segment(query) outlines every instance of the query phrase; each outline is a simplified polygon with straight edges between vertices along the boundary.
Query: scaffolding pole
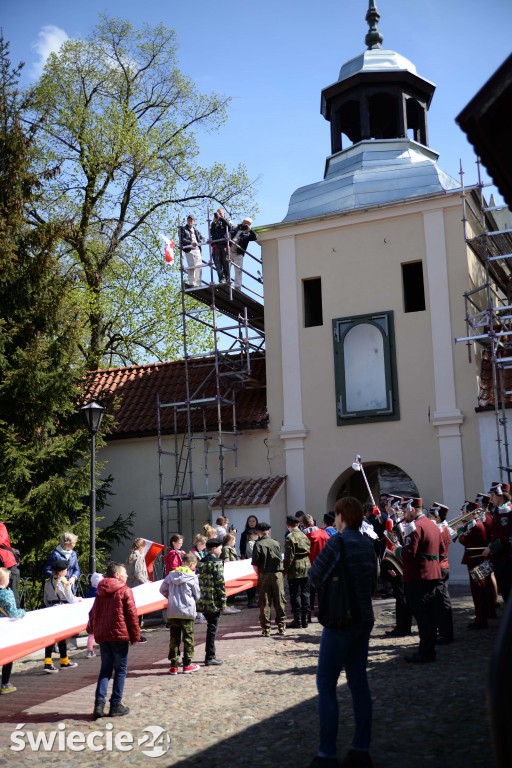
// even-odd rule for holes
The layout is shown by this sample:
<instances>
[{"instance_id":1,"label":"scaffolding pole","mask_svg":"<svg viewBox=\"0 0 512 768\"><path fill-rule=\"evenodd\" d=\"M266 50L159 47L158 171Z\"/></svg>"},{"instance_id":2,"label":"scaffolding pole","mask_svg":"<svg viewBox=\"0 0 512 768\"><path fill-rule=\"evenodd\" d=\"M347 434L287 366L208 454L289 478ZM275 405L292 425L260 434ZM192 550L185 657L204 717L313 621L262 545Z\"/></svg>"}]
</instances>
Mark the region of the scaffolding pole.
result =
<instances>
[{"instance_id":1,"label":"scaffolding pole","mask_svg":"<svg viewBox=\"0 0 512 768\"><path fill-rule=\"evenodd\" d=\"M258 265L255 276L245 269L241 271L251 282L241 289L235 289L231 280L225 283L216 280L212 246L220 241L207 239L209 259L201 262L201 285L191 288L185 280L187 270L180 237L180 279L181 313L184 373L184 396L168 403L157 396L157 419L161 531L163 541L167 540L171 523L182 531L184 503L189 503L191 532L195 531L198 500L206 507L210 498L219 492L211 490L212 454L216 457L222 508L227 454L233 454L235 467L238 461L238 432L236 408L237 394L251 384L253 360L264 356L264 323L261 260L244 250L245 256ZM214 346L206 352L191 353L191 340L194 328L206 329ZM172 409L174 451L164 450L164 435L163 414L166 409ZM199 439L203 445L203 468L196 468L193 458L194 446ZM228 232L225 243L229 267L231 272L231 240ZM207 213L208 231L210 235L210 213L209 209ZM174 456L174 466L167 459ZM214 411L216 417L208 418ZM205 274L210 280L203 281Z\"/></svg>"}]
</instances>

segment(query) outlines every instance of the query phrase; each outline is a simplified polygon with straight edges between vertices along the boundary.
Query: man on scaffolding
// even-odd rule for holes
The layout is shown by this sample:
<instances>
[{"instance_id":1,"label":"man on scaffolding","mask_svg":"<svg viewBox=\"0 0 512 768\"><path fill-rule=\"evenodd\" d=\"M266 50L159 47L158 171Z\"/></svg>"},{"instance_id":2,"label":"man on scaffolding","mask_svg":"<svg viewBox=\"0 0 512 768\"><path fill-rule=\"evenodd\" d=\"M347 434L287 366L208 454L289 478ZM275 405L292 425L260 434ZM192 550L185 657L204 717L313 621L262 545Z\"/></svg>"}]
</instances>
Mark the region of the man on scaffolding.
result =
<instances>
[{"instance_id":1,"label":"man on scaffolding","mask_svg":"<svg viewBox=\"0 0 512 768\"><path fill-rule=\"evenodd\" d=\"M195 218L190 214L187 218L187 224L180 227L180 246L182 250L186 255L187 261L187 267L188 281L185 285L186 288L199 287L201 286L202 261L200 244L206 242L206 240L195 226Z\"/></svg>"},{"instance_id":2,"label":"man on scaffolding","mask_svg":"<svg viewBox=\"0 0 512 768\"><path fill-rule=\"evenodd\" d=\"M230 251L231 259L234 265L234 287L240 289L242 285L242 273L243 257L248 245L250 241L258 242L256 233L251 229L252 219L247 216L233 231L231 237L231 242Z\"/></svg>"},{"instance_id":3,"label":"man on scaffolding","mask_svg":"<svg viewBox=\"0 0 512 768\"><path fill-rule=\"evenodd\" d=\"M229 239L233 226L231 222L226 217L224 209L220 208L215 212L213 220L210 226L210 233L212 248L212 254L215 267L217 272L219 283L223 284L229 282Z\"/></svg>"}]
</instances>

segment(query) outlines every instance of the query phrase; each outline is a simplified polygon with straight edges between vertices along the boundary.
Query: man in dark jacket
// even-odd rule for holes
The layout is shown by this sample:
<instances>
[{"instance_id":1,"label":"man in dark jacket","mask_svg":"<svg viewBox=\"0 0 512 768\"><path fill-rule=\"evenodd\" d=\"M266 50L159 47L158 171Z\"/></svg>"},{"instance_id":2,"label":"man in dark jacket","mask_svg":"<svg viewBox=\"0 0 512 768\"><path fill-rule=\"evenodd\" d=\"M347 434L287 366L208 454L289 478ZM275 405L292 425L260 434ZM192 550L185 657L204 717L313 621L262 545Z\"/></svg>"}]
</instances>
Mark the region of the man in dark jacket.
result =
<instances>
[{"instance_id":1,"label":"man in dark jacket","mask_svg":"<svg viewBox=\"0 0 512 768\"><path fill-rule=\"evenodd\" d=\"M214 218L210 226L210 233L213 259L220 283L225 283L229 282L229 269L228 248L229 238L232 228L232 224L226 217L224 209L220 208L214 213Z\"/></svg>"},{"instance_id":2,"label":"man in dark jacket","mask_svg":"<svg viewBox=\"0 0 512 768\"><path fill-rule=\"evenodd\" d=\"M180 227L180 244L181 250L185 253L187 261L188 287L201 287L202 258L201 255L201 244L207 242L203 236L195 226L195 219L190 214L187 218L187 224Z\"/></svg>"},{"instance_id":3,"label":"man in dark jacket","mask_svg":"<svg viewBox=\"0 0 512 768\"><path fill-rule=\"evenodd\" d=\"M232 242L230 247L231 259L234 265L234 287L240 289L242 285L243 262L243 258L250 241L258 242L256 233L251 229L252 219L247 216L233 231L231 237Z\"/></svg>"},{"instance_id":4,"label":"man in dark jacket","mask_svg":"<svg viewBox=\"0 0 512 768\"><path fill-rule=\"evenodd\" d=\"M139 642L140 638L139 622L132 592L126 585L127 573L124 564L112 562L107 566L105 578L99 583L97 596L90 612L86 631L94 636L100 646L101 656L101 665L95 697L93 720L103 716L109 681L114 673L114 680L110 703L109 717L127 715L130 709L122 704L122 698L127 670L128 652L129 644Z\"/></svg>"}]
</instances>

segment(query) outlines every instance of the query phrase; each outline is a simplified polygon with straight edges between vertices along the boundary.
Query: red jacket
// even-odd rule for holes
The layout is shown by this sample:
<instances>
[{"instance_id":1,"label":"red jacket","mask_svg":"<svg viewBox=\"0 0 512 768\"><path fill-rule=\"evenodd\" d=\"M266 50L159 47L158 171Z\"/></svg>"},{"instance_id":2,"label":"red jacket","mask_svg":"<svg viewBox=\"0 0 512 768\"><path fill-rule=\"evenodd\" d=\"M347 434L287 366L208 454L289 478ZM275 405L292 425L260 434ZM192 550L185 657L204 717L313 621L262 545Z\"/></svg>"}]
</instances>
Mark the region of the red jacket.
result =
<instances>
[{"instance_id":1,"label":"red jacket","mask_svg":"<svg viewBox=\"0 0 512 768\"><path fill-rule=\"evenodd\" d=\"M440 531L435 523L422 514L413 521L412 531L406 523L404 527L404 543L401 551L403 563L403 577L404 583L421 580L434 580L441 579L440 556L444 550Z\"/></svg>"},{"instance_id":2,"label":"red jacket","mask_svg":"<svg viewBox=\"0 0 512 768\"><path fill-rule=\"evenodd\" d=\"M86 630L89 634L93 634L97 643L105 642L128 641L135 643L140 640L140 631L138 617L131 589L119 579L113 578L105 578L98 584L98 591L92 608L89 614L89 619Z\"/></svg>"},{"instance_id":3,"label":"red jacket","mask_svg":"<svg viewBox=\"0 0 512 768\"><path fill-rule=\"evenodd\" d=\"M10 550L11 546L8 533L5 524L0 523L0 557L3 562L5 568L10 568L16 564L16 560L14 556ZM10 549L3 549L4 546Z\"/></svg>"},{"instance_id":4,"label":"red jacket","mask_svg":"<svg viewBox=\"0 0 512 768\"><path fill-rule=\"evenodd\" d=\"M182 561L185 553L181 550L169 549L164 558L165 572L166 576L171 572L175 570L182 565Z\"/></svg>"},{"instance_id":5,"label":"red jacket","mask_svg":"<svg viewBox=\"0 0 512 768\"><path fill-rule=\"evenodd\" d=\"M309 559L312 564L329 539L329 536L324 529L318 528L316 525L303 529L303 532L311 542L311 545L309 553Z\"/></svg>"}]
</instances>

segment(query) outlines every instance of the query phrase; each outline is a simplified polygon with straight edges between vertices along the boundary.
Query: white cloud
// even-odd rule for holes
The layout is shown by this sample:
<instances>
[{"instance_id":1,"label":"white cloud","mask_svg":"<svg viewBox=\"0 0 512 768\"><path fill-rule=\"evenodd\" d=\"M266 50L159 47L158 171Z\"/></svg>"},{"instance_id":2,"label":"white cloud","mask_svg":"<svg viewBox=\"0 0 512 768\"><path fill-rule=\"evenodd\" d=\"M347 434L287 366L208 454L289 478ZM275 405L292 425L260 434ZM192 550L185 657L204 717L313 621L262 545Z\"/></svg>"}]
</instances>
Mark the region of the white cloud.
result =
<instances>
[{"instance_id":1,"label":"white cloud","mask_svg":"<svg viewBox=\"0 0 512 768\"><path fill-rule=\"evenodd\" d=\"M32 68L32 73L34 77L39 77L42 73L45 64L47 59L51 53L56 53L64 42L69 39L67 33L62 29L54 25L44 25L38 33L38 40L32 44L32 48L36 51L39 57L38 61L33 63Z\"/></svg>"}]
</instances>

